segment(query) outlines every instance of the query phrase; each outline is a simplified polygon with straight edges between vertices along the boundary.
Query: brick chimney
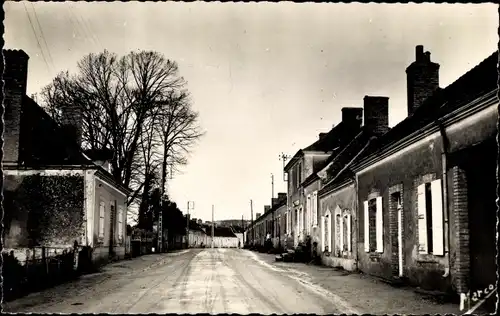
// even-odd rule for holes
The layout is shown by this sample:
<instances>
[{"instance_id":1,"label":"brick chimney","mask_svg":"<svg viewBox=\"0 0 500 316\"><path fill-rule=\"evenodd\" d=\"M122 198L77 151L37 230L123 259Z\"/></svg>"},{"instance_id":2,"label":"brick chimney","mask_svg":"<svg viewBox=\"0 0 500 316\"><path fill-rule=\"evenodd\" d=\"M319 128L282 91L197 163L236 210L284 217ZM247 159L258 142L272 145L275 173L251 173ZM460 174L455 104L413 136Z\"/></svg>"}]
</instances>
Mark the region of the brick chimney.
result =
<instances>
[{"instance_id":1,"label":"brick chimney","mask_svg":"<svg viewBox=\"0 0 500 316\"><path fill-rule=\"evenodd\" d=\"M439 88L439 71L440 65L436 63L431 62L430 56L430 52L424 52L423 44L416 47L416 57L414 62L406 68L407 78L407 86L408 116L412 115L417 108Z\"/></svg>"},{"instance_id":2,"label":"brick chimney","mask_svg":"<svg viewBox=\"0 0 500 316\"><path fill-rule=\"evenodd\" d=\"M327 134L328 133L319 133L319 138L320 140L324 138Z\"/></svg>"},{"instance_id":3,"label":"brick chimney","mask_svg":"<svg viewBox=\"0 0 500 316\"><path fill-rule=\"evenodd\" d=\"M72 104L69 104L64 107L61 112L61 124L66 134L71 139L79 146L81 146L82 138L82 111L80 106Z\"/></svg>"},{"instance_id":4,"label":"brick chimney","mask_svg":"<svg viewBox=\"0 0 500 316\"><path fill-rule=\"evenodd\" d=\"M282 202L286 201L287 197L287 193L278 193L278 199L281 203Z\"/></svg>"},{"instance_id":5,"label":"brick chimney","mask_svg":"<svg viewBox=\"0 0 500 316\"><path fill-rule=\"evenodd\" d=\"M261 215L261 213L256 213L256 219L258 219Z\"/></svg>"},{"instance_id":6,"label":"brick chimney","mask_svg":"<svg viewBox=\"0 0 500 316\"><path fill-rule=\"evenodd\" d=\"M265 205L264 208L264 213L270 210L271 208L271 206L269 205Z\"/></svg>"},{"instance_id":7,"label":"brick chimney","mask_svg":"<svg viewBox=\"0 0 500 316\"><path fill-rule=\"evenodd\" d=\"M364 125L367 129L376 134L379 135L383 134L389 130L388 123L388 97L374 96L364 96Z\"/></svg>"},{"instance_id":8,"label":"brick chimney","mask_svg":"<svg viewBox=\"0 0 500 316\"><path fill-rule=\"evenodd\" d=\"M350 130L357 130L361 127L363 118L363 110L362 108L350 107L345 107L341 109L342 113L342 123L347 126Z\"/></svg>"},{"instance_id":9,"label":"brick chimney","mask_svg":"<svg viewBox=\"0 0 500 316\"><path fill-rule=\"evenodd\" d=\"M4 153L3 162L18 163L19 157L21 124L22 102L23 98L26 94L28 65L29 56L22 50L3 50L4 58L4 100L5 109L4 120L5 124L4 141Z\"/></svg>"}]
</instances>

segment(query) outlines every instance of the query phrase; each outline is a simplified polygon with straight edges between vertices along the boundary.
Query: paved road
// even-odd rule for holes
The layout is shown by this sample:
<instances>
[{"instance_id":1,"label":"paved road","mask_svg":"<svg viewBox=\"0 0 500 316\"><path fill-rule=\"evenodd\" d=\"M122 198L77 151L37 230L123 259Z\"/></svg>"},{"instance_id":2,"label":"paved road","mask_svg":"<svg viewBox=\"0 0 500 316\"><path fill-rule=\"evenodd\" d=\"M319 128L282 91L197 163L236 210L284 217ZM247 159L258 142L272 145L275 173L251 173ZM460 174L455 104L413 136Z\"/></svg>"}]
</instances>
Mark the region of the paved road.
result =
<instances>
[{"instance_id":1,"label":"paved road","mask_svg":"<svg viewBox=\"0 0 500 316\"><path fill-rule=\"evenodd\" d=\"M59 298L53 297L51 302L40 302L31 304L4 305L6 312L80 313L237 313L241 314L258 313L266 314L279 313L283 314L304 313L324 314L337 313L359 313L332 293L303 281L299 275L280 270L262 261L253 252L237 249L192 249L175 257L163 264L144 271L117 274L96 280L85 290L75 288ZM53 290L57 297L57 288Z\"/></svg>"}]
</instances>

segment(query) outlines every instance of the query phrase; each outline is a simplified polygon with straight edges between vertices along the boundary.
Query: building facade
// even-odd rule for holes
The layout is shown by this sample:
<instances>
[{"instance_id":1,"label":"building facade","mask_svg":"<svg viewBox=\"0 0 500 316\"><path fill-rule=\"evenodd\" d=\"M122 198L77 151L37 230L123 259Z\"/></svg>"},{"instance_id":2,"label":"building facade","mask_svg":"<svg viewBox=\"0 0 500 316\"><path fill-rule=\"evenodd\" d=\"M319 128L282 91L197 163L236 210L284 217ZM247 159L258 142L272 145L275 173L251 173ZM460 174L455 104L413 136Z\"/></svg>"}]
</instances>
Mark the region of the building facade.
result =
<instances>
[{"instance_id":1,"label":"building facade","mask_svg":"<svg viewBox=\"0 0 500 316\"><path fill-rule=\"evenodd\" d=\"M361 271L386 279L404 280L415 286L445 292L465 293L486 288L496 281L494 236L495 232L495 172L497 121L497 76L496 67L499 53L494 54L446 88L440 90L437 86L439 65L430 62L430 53L423 53L423 47L417 45L415 62L407 69L409 117L397 125L376 143L370 152L355 163L351 169L356 173L358 213L358 227L360 231L358 243L358 266ZM422 80L430 82L422 85Z\"/></svg>"},{"instance_id":2,"label":"building facade","mask_svg":"<svg viewBox=\"0 0 500 316\"><path fill-rule=\"evenodd\" d=\"M4 186L5 206L4 231L5 249L14 251L21 258L26 249L40 247L62 249L77 246L92 248L92 261L100 263L114 257L123 258L125 254L126 226L127 207L126 200L129 190L116 182L106 168L105 161L94 161L83 152L78 141L81 134L75 126L59 125L34 101L26 95L27 74L29 57L22 50L4 50L5 62L4 80L5 84L5 139L3 165L5 177ZM64 115L74 114L70 106Z\"/></svg>"}]
</instances>

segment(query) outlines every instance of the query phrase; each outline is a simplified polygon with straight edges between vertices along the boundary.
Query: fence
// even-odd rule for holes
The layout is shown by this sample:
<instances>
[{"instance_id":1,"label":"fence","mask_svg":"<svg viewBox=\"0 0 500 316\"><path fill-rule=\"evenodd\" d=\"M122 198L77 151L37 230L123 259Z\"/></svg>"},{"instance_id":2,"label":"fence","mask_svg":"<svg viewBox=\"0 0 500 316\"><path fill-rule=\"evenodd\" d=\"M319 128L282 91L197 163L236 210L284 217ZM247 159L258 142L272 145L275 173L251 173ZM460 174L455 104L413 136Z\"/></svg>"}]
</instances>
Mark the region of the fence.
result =
<instances>
[{"instance_id":1,"label":"fence","mask_svg":"<svg viewBox=\"0 0 500 316\"><path fill-rule=\"evenodd\" d=\"M2 253L4 265L3 266L3 278L4 276L3 288L4 298L7 300L12 300L28 293L52 286L75 278L78 274L79 246L71 248L37 247L29 248L25 249L25 256L19 255L19 251L16 257L14 250Z\"/></svg>"}]
</instances>

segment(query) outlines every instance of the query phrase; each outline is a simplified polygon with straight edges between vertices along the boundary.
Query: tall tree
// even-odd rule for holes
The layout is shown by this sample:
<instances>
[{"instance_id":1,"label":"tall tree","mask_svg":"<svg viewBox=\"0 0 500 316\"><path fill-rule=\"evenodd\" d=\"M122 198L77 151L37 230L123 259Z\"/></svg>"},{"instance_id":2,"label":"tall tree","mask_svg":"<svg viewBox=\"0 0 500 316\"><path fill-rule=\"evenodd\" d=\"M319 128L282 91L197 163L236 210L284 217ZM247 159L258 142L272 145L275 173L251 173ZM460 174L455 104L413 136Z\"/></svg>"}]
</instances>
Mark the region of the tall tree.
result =
<instances>
[{"instance_id":1,"label":"tall tree","mask_svg":"<svg viewBox=\"0 0 500 316\"><path fill-rule=\"evenodd\" d=\"M44 87L41 94L47 110L56 120L60 120L68 107L77 107L81 116L73 118L82 124L82 137L84 149L111 149L114 154L111 161L112 173L117 181L134 190L127 203L147 199L154 188L165 186L167 166L176 166L185 162L192 144L203 135L198 125L198 113L192 110L185 80L180 76L177 63L156 52L146 51L132 52L122 58L108 51L87 55L78 64L78 73L61 72L48 86Z\"/></svg>"}]
</instances>

